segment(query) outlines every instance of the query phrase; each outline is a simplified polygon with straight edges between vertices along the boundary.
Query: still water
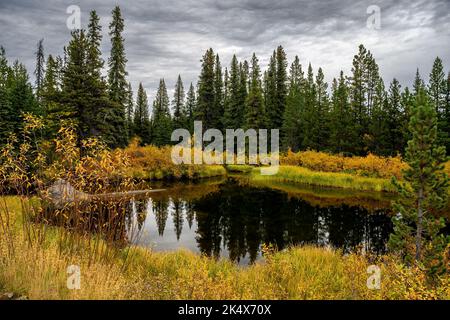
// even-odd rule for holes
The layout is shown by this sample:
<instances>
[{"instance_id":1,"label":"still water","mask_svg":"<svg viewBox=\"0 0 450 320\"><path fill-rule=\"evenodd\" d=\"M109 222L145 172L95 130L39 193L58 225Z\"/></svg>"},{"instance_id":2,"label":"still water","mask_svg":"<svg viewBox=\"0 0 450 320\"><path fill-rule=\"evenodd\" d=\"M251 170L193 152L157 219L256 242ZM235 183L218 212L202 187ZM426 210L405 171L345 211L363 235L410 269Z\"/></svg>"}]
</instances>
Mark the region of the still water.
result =
<instances>
[{"instance_id":1,"label":"still water","mask_svg":"<svg viewBox=\"0 0 450 320\"><path fill-rule=\"evenodd\" d=\"M134 234L130 239L136 244L149 247L156 251L166 251L184 248L213 257L226 257L240 264L246 265L261 258L261 244L271 244L281 250L291 245L302 244L310 244L340 248L346 253L357 249L379 254L385 252L387 239L392 229L389 213L389 200L380 195L358 194L350 194L332 190L312 189L284 184L268 185L257 185L241 177L230 177L223 179L191 184L179 184L164 186L167 191L131 203L132 218L127 231Z\"/></svg>"}]
</instances>

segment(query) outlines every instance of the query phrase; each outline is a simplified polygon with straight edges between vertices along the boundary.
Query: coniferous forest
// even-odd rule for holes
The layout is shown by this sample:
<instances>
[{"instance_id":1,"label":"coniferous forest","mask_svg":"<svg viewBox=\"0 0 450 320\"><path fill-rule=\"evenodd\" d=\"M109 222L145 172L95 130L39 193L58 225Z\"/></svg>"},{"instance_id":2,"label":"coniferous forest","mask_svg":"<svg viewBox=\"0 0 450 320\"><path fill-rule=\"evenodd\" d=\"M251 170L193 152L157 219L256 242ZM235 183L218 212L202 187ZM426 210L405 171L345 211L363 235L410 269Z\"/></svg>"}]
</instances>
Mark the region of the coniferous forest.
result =
<instances>
[{"instance_id":1,"label":"coniferous forest","mask_svg":"<svg viewBox=\"0 0 450 320\"><path fill-rule=\"evenodd\" d=\"M29 71L21 61L8 58L8 45L15 43L0 30L7 44L0 43L0 300L26 299L279 300L429 300L450 300L450 65L430 50L427 57L431 70L420 69L404 56L411 82L383 78L381 62L392 62L406 52L390 49L378 58L364 42L354 49L354 55L333 63L342 71L329 75L325 67L311 64L305 52L286 52L290 43L279 33L272 51L263 56L252 42L251 51L218 42L215 49L206 44L194 62L170 56L158 65L168 77L157 77L155 88L149 89L152 68L137 67L140 78L133 75L129 51L132 34L127 33L127 19L117 4L105 19L101 9L86 12L83 28L70 28L68 42L60 44L59 55L46 48L50 36L46 34L26 53L34 58L34 69ZM203 131L218 132L214 142L221 141L228 128L240 133L261 129L278 129L280 150L272 144L277 132L270 131L271 148L258 141L256 160L251 134L233 135L232 146L250 147L250 151L204 150L203 139L197 144L198 120ZM179 315L210 315L212 309L191 309L186 305L168 305ZM177 161L180 157L179 141L171 141L176 128L190 144L181 151L190 161ZM145 50L140 33L133 52L138 59ZM258 18L260 7L240 4ZM155 25L138 21L134 30ZM195 64L195 81L186 65ZM431 0L443 7L450 7L445 1ZM198 37L204 36L204 29L196 30ZM133 3L127 11L141 8ZM189 40L177 46L190 46ZM384 35L397 32L390 28Z\"/></svg>"},{"instance_id":2,"label":"coniferous forest","mask_svg":"<svg viewBox=\"0 0 450 320\"><path fill-rule=\"evenodd\" d=\"M223 62L213 49L208 49L201 58L202 63L197 83L183 83L182 75L178 76L173 97L169 97L165 81L161 79L153 102L148 100L143 85L133 89L127 77L126 41L122 33L126 27L120 8L116 7L112 12L112 21L108 27L110 39L102 39L100 19L95 11L91 12L87 28L72 32L70 42L64 47L64 56L46 55L44 39L38 42L36 52L35 82L31 84L28 72L19 61L7 62L3 46L0 52L1 77L0 96L1 107L0 144L4 146L10 133L19 132L24 111L43 116L48 122L47 138L54 137L57 124L66 121L77 124L79 138L99 136L112 148L126 146L134 136L140 137L141 144L170 145L170 133L177 128L192 129L194 120L202 120L204 129L215 128L222 130L227 128L280 129L282 149L323 151L348 155L364 155L371 153L382 156L402 154L409 139L408 124L412 104L422 88L437 114L439 143L450 150L450 71L446 69L439 57L435 58L432 70L419 70L411 66L411 72L415 77L413 84L400 84L397 79L382 79L376 59L362 43L355 51L350 74L339 73L330 84L325 82L322 68L301 61L301 53L290 53L292 59L288 60L286 51L280 45L271 53L268 67L263 70L256 55L241 61L234 55L231 61ZM101 53L101 41L111 41L110 53Z\"/></svg>"}]
</instances>

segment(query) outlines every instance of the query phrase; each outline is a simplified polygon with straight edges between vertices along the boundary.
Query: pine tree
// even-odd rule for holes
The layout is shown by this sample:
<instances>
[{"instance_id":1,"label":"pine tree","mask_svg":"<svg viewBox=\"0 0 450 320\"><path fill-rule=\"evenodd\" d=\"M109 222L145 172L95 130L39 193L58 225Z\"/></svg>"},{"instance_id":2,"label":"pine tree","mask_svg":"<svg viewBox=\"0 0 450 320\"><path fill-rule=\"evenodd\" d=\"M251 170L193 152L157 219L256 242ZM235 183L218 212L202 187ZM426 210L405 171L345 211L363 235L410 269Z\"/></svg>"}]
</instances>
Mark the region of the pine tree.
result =
<instances>
[{"instance_id":1,"label":"pine tree","mask_svg":"<svg viewBox=\"0 0 450 320\"><path fill-rule=\"evenodd\" d=\"M49 138L53 137L59 129L60 123L60 119L63 119L70 115L64 114L64 105L62 104L61 95L60 71L57 59L54 59L52 55L49 55L47 59L46 70L41 92L41 104L47 125L46 137Z\"/></svg>"},{"instance_id":2,"label":"pine tree","mask_svg":"<svg viewBox=\"0 0 450 320\"><path fill-rule=\"evenodd\" d=\"M289 84L289 90L286 103L282 128L282 146L284 150L290 149L294 151L300 150L301 146L301 133L300 129L301 125L301 109L304 104L303 99L302 92L305 79L301 64L297 55L290 67Z\"/></svg>"},{"instance_id":3,"label":"pine tree","mask_svg":"<svg viewBox=\"0 0 450 320\"><path fill-rule=\"evenodd\" d=\"M128 139L132 137L134 133L134 112L135 112L134 108L134 104L132 86L130 82L129 81L127 90L126 109L126 126Z\"/></svg>"},{"instance_id":4,"label":"pine tree","mask_svg":"<svg viewBox=\"0 0 450 320\"><path fill-rule=\"evenodd\" d=\"M245 128L260 129L265 128L265 113L263 97L262 93L261 80L261 74L256 55L255 56L255 52L252 57L251 66L251 76L250 82L249 93L246 100L246 107Z\"/></svg>"},{"instance_id":5,"label":"pine tree","mask_svg":"<svg viewBox=\"0 0 450 320\"><path fill-rule=\"evenodd\" d=\"M43 39L40 39L37 45L36 58L36 66L34 74L35 74L35 83L36 97L38 102L41 102L41 94L45 73L45 59L44 54Z\"/></svg>"},{"instance_id":6,"label":"pine tree","mask_svg":"<svg viewBox=\"0 0 450 320\"><path fill-rule=\"evenodd\" d=\"M389 155L395 155L401 153L406 145L406 138L404 135L403 129L407 124L407 119L404 115L405 110L402 105L401 86L398 80L394 78L390 86L388 96L388 102L387 119L386 119L388 130L388 136L387 138L389 145L388 149Z\"/></svg>"},{"instance_id":7,"label":"pine tree","mask_svg":"<svg viewBox=\"0 0 450 320\"><path fill-rule=\"evenodd\" d=\"M369 120L369 125L368 132L364 137L364 145L366 146L367 150L375 154L382 155L389 155L393 153L390 138L390 127L388 122L389 114L389 103L383 80L379 79L375 91L373 98ZM396 116L393 113L392 116ZM398 126L398 123L394 124Z\"/></svg>"},{"instance_id":8,"label":"pine tree","mask_svg":"<svg viewBox=\"0 0 450 320\"><path fill-rule=\"evenodd\" d=\"M164 79L161 79L157 93L153 104L152 123L152 131L151 129L152 137L152 143L158 146L167 145L171 143L172 121L169 109L169 100L167 92L166 85Z\"/></svg>"},{"instance_id":9,"label":"pine tree","mask_svg":"<svg viewBox=\"0 0 450 320\"><path fill-rule=\"evenodd\" d=\"M70 120L78 127L78 140L85 139L89 134L91 115L88 111L91 98L89 83L88 79L89 75L86 59L88 45L85 32L84 30L77 30L72 32L72 37L67 48L67 55L63 78L61 98L61 102L63 105L63 112L59 112L65 119Z\"/></svg>"},{"instance_id":10,"label":"pine tree","mask_svg":"<svg viewBox=\"0 0 450 320\"><path fill-rule=\"evenodd\" d=\"M141 138L142 143L146 144L150 142L150 122L148 100L147 95L143 87L142 83L140 83L138 88L136 100L136 104L134 116L134 126L133 124L134 133Z\"/></svg>"},{"instance_id":11,"label":"pine tree","mask_svg":"<svg viewBox=\"0 0 450 320\"><path fill-rule=\"evenodd\" d=\"M304 104L301 112L302 124L300 129L302 142L301 141L302 148L307 149L317 149L315 131L316 131L318 119L316 111L316 103L317 99L316 90L316 85L314 79L314 75L313 70L311 64L309 64L307 74L303 88L302 94L304 98Z\"/></svg>"},{"instance_id":12,"label":"pine tree","mask_svg":"<svg viewBox=\"0 0 450 320\"><path fill-rule=\"evenodd\" d=\"M354 144L358 134L354 128L355 124L353 120L353 112L349 96L349 89L343 72L341 70L339 79L333 81L332 90L332 109L330 115L331 120L330 137L330 143L332 151L339 153L351 153L354 149Z\"/></svg>"},{"instance_id":13,"label":"pine tree","mask_svg":"<svg viewBox=\"0 0 450 320\"><path fill-rule=\"evenodd\" d=\"M124 21L122 17L120 7L116 6L112 12L112 21L109 26L111 39L111 53L108 62L108 78L109 96L114 105L110 113L111 118L110 122L115 128L114 136L116 146L124 146L127 142L125 115L128 83L126 79L127 74L126 67L127 60L125 55L124 40L122 33L124 30Z\"/></svg>"},{"instance_id":14,"label":"pine tree","mask_svg":"<svg viewBox=\"0 0 450 320\"><path fill-rule=\"evenodd\" d=\"M214 110L215 98L215 88L214 84L215 74L214 68L215 62L215 56L212 49L208 49L202 59L202 69L199 78L198 86L197 103L196 115L195 116L196 120L202 121L204 130L210 128L214 128L217 123L219 123L221 115Z\"/></svg>"},{"instance_id":15,"label":"pine tree","mask_svg":"<svg viewBox=\"0 0 450 320\"><path fill-rule=\"evenodd\" d=\"M324 75L322 69L323 68L319 68L317 73L315 86L316 90L316 101L315 120L316 120L313 131L315 134L315 144L314 148L317 150L323 150L328 147L329 131L329 99L327 91L328 85L324 80Z\"/></svg>"},{"instance_id":16,"label":"pine tree","mask_svg":"<svg viewBox=\"0 0 450 320\"><path fill-rule=\"evenodd\" d=\"M185 106L182 113L183 114L185 119L186 119L185 128L189 130L192 135L194 133L193 132L194 113L196 109L196 102L195 89L192 83L191 83L188 91Z\"/></svg>"},{"instance_id":17,"label":"pine tree","mask_svg":"<svg viewBox=\"0 0 450 320\"><path fill-rule=\"evenodd\" d=\"M268 124L270 128L281 128L283 124L284 112L286 105L286 100L288 91L287 62L286 55L282 46L278 46L271 58L269 65L269 69L267 73L266 100L268 120Z\"/></svg>"},{"instance_id":18,"label":"pine tree","mask_svg":"<svg viewBox=\"0 0 450 320\"><path fill-rule=\"evenodd\" d=\"M227 89L227 101L226 108L224 112L223 122L224 128L228 129L236 129L241 127L242 120L244 116L244 107L241 100L242 98L240 74L239 65L238 61L235 55L233 55L230 68L230 74L229 81Z\"/></svg>"},{"instance_id":19,"label":"pine tree","mask_svg":"<svg viewBox=\"0 0 450 320\"><path fill-rule=\"evenodd\" d=\"M10 68L7 61L5 51L3 47L0 47L0 146L4 145L12 132L14 131L14 110L10 102L8 92L8 80L10 73Z\"/></svg>"},{"instance_id":20,"label":"pine tree","mask_svg":"<svg viewBox=\"0 0 450 320\"><path fill-rule=\"evenodd\" d=\"M359 136L352 149L352 153L361 154L365 154L368 149L368 144L372 143L372 139L369 135L368 130L375 96L380 79L379 74L378 67L371 53L362 45L360 44L358 54L353 57L352 77L350 79L350 96L353 112L355 125L354 128Z\"/></svg>"},{"instance_id":21,"label":"pine tree","mask_svg":"<svg viewBox=\"0 0 450 320\"><path fill-rule=\"evenodd\" d=\"M444 218L438 219L434 216L447 205L448 195L447 191L448 185L448 176L442 171L443 164L446 160L445 149L437 144L437 118L435 106L431 105L423 89L418 94L409 125L412 137L407 146L405 158L410 168L404 171L404 182L400 183L396 179L392 179L400 194L400 198L392 205L397 215L393 217L394 231L389 240L390 249L399 253L407 263L417 262L424 263L431 275L441 272L446 269L443 259L444 252L450 242L450 238L445 239L444 235L438 233L445 224Z\"/></svg>"},{"instance_id":22,"label":"pine tree","mask_svg":"<svg viewBox=\"0 0 450 320\"><path fill-rule=\"evenodd\" d=\"M447 85L443 68L442 61L438 56L434 62L431 73L429 78L428 93L430 97L432 104L435 108L438 120L438 136L439 144L450 147L450 131L448 131L448 125L446 117L446 97Z\"/></svg>"},{"instance_id":23,"label":"pine tree","mask_svg":"<svg viewBox=\"0 0 450 320\"><path fill-rule=\"evenodd\" d=\"M264 77L264 93L266 110L267 118L267 124L269 129L276 128L277 108L277 73L277 58L276 51L274 51L270 59L268 69Z\"/></svg>"},{"instance_id":24,"label":"pine tree","mask_svg":"<svg viewBox=\"0 0 450 320\"><path fill-rule=\"evenodd\" d=\"M174 97L172 101L173 111L173 121L174 129L180 128L184 128L186 121L185 115L183 112L185 101L185 96L183 84L182 80L180 75L179 75L176 83L174 93Z\"/></svg>"},{"instance_id":25,"label":"pine tree","mask_svg":"<svg viewBox=\"0 0 450 320\"><path fill-rule=\"evenodd\" d=\"M222 69L219 56L220 55L216 54L215 66L214 91L214 104L213 108L218 116L215 118L215 122L214 127L222 131L223 127L222 118L224 111L224 87L222 73Z\"/></svg>"},{"instance_id":26,"label":"pine tree","mask_svg":"<svg viewBox=\"0 0 450 320\"><path fill-rule=\"evenodd\" d=\"M419 71L419 69L417 68L413 85L413 90L414 96L417 96L422 89L426 90L425 89L425 85L424 82L421 78Z\"/></svg>"}]
</instances>

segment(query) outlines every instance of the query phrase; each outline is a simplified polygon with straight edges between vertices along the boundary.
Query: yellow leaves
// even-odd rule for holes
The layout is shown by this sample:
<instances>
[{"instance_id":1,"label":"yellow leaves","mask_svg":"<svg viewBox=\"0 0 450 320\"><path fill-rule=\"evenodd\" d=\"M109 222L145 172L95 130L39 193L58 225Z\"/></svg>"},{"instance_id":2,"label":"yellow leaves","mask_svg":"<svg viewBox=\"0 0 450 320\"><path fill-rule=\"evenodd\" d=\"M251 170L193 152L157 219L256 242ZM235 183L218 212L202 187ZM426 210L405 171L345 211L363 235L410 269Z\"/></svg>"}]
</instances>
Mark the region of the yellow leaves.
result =
<instances>
[{"instance_id":1,"label":"yellow leaves","mask_svg":"<svg viewBox=\"0 0 450 320\"><path fill-rule=\"evenodd\" d=\"M370 154L365 157L345 157L341 155L333 155L322 152L308 151L293 153L290 149L280 160L281 164L300 166L316 171L331 172L344 172L353 173L362 176L381 178L387 178L389 179L394 176L400 179L402 176L402 170L407 169L407 164L403 162L400 156L392 157L381 157Z\"/></svg>"}]
</instances>

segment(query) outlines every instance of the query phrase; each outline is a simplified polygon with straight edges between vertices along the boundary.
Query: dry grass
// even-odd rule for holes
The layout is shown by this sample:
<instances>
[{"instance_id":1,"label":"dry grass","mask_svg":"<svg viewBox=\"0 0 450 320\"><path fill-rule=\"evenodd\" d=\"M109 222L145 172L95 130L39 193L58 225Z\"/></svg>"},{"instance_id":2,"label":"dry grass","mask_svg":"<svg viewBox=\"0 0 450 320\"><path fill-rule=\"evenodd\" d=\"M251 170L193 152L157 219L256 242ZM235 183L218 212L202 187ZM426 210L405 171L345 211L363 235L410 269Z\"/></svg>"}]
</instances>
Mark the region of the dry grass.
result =
<instances>
[{"instance_id":1,"label":"dry grass","mask_svg":"<svg viewBox=\"0 0 450 320\"><path fill-rule=\"evenodd\" d=\"M360 254L343 255L339 250L314 247L295 247L277 253L269 247L263 248L265 260L245 268L238 266L227 260L218 261L183 250L169 253L156 253L143 248L114 249L117 253L106 259L90 259L91 246L88 237L78 242L79 250L68 254L60 252L57 233L66 231L57 228L47 234L45 242L31 244L25 238L21 226L20 199L9 197L7 201L13 233L11 240L15 251L9 254L7 241L0 241L0 286L6 292L13 292L34 299L450 299L450 279L448 275L439 279L436 285L430 286L426 280L425 273L419 269L404 266L391 257L383 257L374 261ZM67 267L73 264L81 267L81 288L77 290L67 290ZM367 288L367 266L374 264L381 268L381 290L371 290Z\"/></svg>"},{"instance_id":2,"label":"dry grass","mask_svg":"<svg viewBox=\"0 0 450 320\"><path fill-rule=\"evenodd\" d=\"M364 191L389 192L395 192L395 188L388 179L363 177L351 174L328 172L320 172L312 171L306 168L294 166L280 166L278 172L273 175L260 175L260 168L255 168L252 172L252 179L256 181L284 181L317 186L350 189Z\"/></svg>"}]
</instances>

